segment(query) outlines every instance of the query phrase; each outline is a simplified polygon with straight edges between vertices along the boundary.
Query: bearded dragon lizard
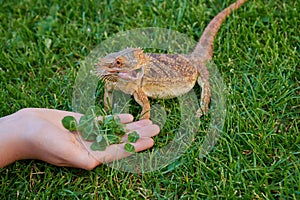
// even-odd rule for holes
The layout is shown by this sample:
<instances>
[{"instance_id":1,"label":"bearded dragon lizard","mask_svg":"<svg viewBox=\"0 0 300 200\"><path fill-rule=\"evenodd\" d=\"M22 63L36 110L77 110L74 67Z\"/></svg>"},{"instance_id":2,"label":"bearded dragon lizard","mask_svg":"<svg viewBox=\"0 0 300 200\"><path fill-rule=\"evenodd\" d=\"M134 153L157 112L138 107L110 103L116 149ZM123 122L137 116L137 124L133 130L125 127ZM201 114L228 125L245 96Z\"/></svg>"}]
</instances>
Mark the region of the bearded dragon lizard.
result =
<instances>
[{"instance_id":1,"label":"bearded dragon lizard","mask_svg":"<svg viewBox=\"0 0 300 200\"><path fill-rule=\"evenodd\" d=\"M99 59L96 68L96 72L99 77L105 81L104 102L106 108L112 99L111 93L115 86L120 90L125 93L133 95L135 100L142 108L141 119L145 119L150 118L150 104L148 98L171 98L182 95L190 91L194 86L197 80L202 89L200 103L200 108L197 112L197 116L207 113L209 108L211 94L209 80L209 73L206 66L207 63L212 60L213 52L213 45L214 39L222 23L229 14L234 10L240 7L246 0L238 0L226 8L213 18L207 26L192 53L186 55L180 54L166 54L144 53L142 49L138 48L130 48L117 52L109 54L103 58Z\"/></svg>"}]
</instances>

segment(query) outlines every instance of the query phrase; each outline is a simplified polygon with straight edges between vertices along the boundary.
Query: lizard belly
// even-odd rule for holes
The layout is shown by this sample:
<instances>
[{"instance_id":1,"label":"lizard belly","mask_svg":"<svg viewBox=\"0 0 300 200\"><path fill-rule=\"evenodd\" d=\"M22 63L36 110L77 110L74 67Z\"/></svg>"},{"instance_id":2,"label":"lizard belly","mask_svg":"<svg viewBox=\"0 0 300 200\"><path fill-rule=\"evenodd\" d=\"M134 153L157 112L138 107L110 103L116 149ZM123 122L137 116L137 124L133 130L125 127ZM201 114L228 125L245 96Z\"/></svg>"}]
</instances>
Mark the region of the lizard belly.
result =
<instances>
[{"instance_id":1,"label":"lizard belly","mask_svg":"<svg viewBox=\"0 0 300 200\"><path fill-rule=\"evenodd\" d=\"M152 84L146 84L142 86L142 88L145 93L148 97L155 98L161 98L163 99L172 98L183 95L184 94L188 92L194 87L196 80L195 78L195 81L192 82L188 81L184 81L165 84L158 84L160 83Z\"/></svg>"}]
</instances>

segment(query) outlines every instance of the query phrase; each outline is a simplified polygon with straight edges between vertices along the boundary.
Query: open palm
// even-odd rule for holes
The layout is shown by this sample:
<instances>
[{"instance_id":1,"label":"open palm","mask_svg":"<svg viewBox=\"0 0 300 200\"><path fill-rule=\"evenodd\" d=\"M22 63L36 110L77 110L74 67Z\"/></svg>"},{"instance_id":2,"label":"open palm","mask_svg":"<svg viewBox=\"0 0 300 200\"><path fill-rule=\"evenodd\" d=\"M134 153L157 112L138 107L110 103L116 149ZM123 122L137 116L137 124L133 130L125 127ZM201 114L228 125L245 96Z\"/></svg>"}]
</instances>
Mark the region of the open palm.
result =
<instances>
[{"instance_id":1,"label":"open palm","mask_svg":"<svg viewBox=\"0 0 300 200\"><path fill-rule=\"evenodd\" d=\"M66 116L73 116L78 120L82 115L78 113L51 109L29 108L20 110L16 113L19 117L18 126L22 127L24 133L22 135L23 139L26 143L27 148L24 152L22 159L38 159L55 165L82 168L90 170L102 163L109 162L126 157L132 154L127 152L123 148L125 143L111 145L107 147L105 151L94 151L90 149L91 142L83 140L79 132L72 133L65 129L60 121ZM136 131L140 137L136 143L132 143L135 147L136 152L144 150L153 146L154 142L151 137L157 135L159 132L159 127L155 125L149 120L144 120L133 122L133 116L129 114L119 114L120 122L124 124L126 129L129 132ZM124 142L128 139L126 133L123 139Z\"/></svg>"}]
</instances>

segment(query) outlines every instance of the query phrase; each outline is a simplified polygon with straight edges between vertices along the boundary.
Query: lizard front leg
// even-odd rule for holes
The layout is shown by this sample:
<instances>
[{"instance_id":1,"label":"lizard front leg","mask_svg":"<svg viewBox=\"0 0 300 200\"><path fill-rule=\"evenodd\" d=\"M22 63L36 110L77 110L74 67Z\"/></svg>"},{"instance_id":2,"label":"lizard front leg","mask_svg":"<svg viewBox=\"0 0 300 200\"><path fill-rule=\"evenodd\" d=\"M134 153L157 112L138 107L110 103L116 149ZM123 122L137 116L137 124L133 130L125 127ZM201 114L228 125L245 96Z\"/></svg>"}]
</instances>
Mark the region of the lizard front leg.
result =
<instances>
[{"instance_id":1,"label":"lizard front leg","mask_svg":"<svg viewBox=\"0 0 300 200\"><path fill-rule=\"evenodd\" d=\"M111 109L113 101L113 97L112 93L113 89L111 85L112 84L107 83L106 85L105 83L104 92L104 105L106 110L109 111L107 110Z\"/></svg>"},{"instance_id":2,"label":"lizard front leg","mask_svg":"<svg viewBox=\"0 0 300 200\"><path fill-rule=\"evenodd\" d=\"M143 88L138 88L134 93L134 98L137 103L142 107L141 118L139 119L149 119L150 117L150 104L147 96L143 90L141 89Z\"/></svg>"}]
</instances>

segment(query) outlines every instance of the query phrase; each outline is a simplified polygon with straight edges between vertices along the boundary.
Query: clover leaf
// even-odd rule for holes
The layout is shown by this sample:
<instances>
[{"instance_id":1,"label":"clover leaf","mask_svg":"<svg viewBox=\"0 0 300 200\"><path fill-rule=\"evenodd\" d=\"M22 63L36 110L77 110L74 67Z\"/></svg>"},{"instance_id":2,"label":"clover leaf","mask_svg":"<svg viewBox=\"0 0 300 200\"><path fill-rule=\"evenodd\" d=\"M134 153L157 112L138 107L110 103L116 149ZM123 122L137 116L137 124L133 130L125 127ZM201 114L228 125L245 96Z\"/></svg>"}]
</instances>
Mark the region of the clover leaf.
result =
<instances>
[{"instance_id":1,"label":"clover leaf","mask_svg":"<svg viewBox=\"0 0 300 200\"><path fill-rule=\"evenodd\" d=\"M134 153L135 152L135 148L132 144L128 143L127 142L124 146L124 148L127 152Z\"/></svg>"},{"instance_id":2,"label":"clover leaf","mask_svg":"<svg viewBox=\"0 0 300 200\"><path fill-rule=\"evenodd\" d=\"M139 136L137 132L135 131L134 131L128 134L128 141L134 143L139 139Z\"/></svg>"},{"instance_id":3,"label":"clover leaf","mask_svg":"<svg viewBox=\"0 0 300 200\"><path fill-rule=\"evenodd\" d=\"M78 130L84 140L93 142L90 147L93 151L104 151L108 145L115 144L119 144L122 142L122 138L126 133L124 126L120 121L120 118L113 115L106 115L105 111L101 108L96 106L91 106L93 107L88 108L85 114L80 118L78 123L73 116L67 116L62 119L62 123L65 128L71 131ZM128 134L128 141L132 143L136 142L140 138L136 131ZM126 151L133 153L135 152L135 148L132 144L126 143L124 147ZM98 116L103 116L102 120L98 120Z\"/></svg>"},{"instance_id":4,"label":"clover leaf","mask_svg":"<svg viewBox=\"0 0 300 200\"><path fill-rule=\"evenodd\" d=\"M62 120L62 124L64 127L70 131L76 131L77 129L77 123L76 119L72 116L65 116Z\"/></svg>"}]
</instances>

